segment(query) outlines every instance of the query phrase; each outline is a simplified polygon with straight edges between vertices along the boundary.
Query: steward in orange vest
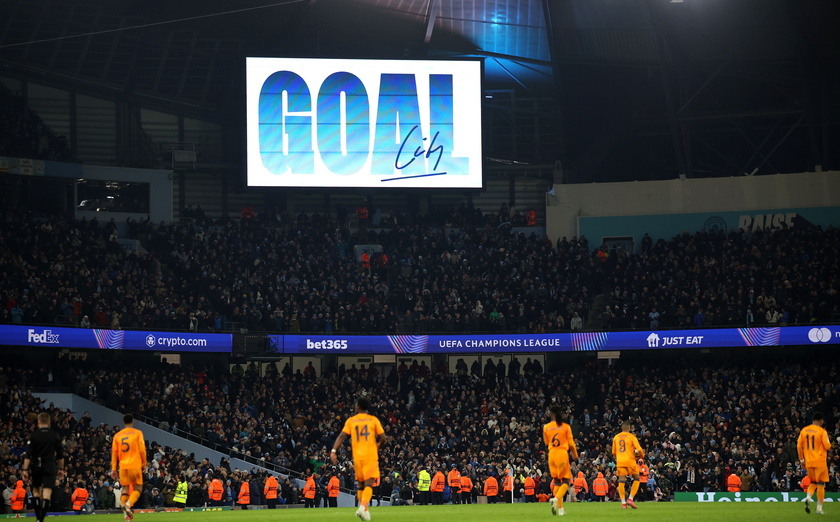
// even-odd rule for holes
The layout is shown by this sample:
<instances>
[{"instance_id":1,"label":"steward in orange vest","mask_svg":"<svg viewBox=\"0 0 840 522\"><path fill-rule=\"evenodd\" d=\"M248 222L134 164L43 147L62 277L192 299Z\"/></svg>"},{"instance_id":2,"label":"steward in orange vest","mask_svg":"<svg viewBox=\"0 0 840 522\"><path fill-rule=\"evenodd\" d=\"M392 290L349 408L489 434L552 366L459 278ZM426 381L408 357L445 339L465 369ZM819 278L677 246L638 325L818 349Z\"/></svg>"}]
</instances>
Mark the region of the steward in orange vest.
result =
<instances>
[{"instance_id":1,"label":"steward in orange vest","mask_svg":"<svg viewBox=\"0 0 840 522\"><path fill-rule=\"evenodd\" d=\"M337 507L337 499L339 495L340 489L340 482L337 476L333 475L330 479L327 486L328 498L328 507Z\"/></svg>"},{"instance_id":2,"label":"steward in orange vest","mask_svg":"<svg viewBox=\"0 0 840 522\"><path fill-rule=\"evenodd\" d=\"M506 474L503 481L503 491L504 497L503 502L508 503L513 503L513 494L512 496L513 488L513 478L511 474Z\"/></svg>"},{"instance_id":3,"label":"steward in orange vest","mask_svg":"<svg viewBox=\"0 0 840 522\"><path fill-rule=\"evenodd\" d=\"M23 481L21 480L16 481L14 490L10 500L11 500L11 510L16 513L21 513L25 511L26 490L23 486Z\"/></svg>"},{"instance_id":4,"label":"steward in orange vest","mask_svg":"<svg viewBox=\"0 0 840 522\"><path fill-rule=\"evenodd\" d=\"M589 490L588 484L582 471L578 471L578 473L573 482L576 497L578 501L582 501L585 499L585 495Z\"/></svg>"},{"instance_id":5,"label":"steward in orange vest","mask_svg":"<svg viewBox=\"0 0 840 522\"><path fill-rule=\"evenodd\" d=\"M496 503L498 492L498 482L496 478L492 476L488 476L484 484L484 495L487 496L488 503Z\"/></svg>"},{"instance_id":6,"label":"steward in orange vest","mask_svg":"<svg viewBox=\"0 0 840 522\"><path fill-rule=\"evenodd\" d=\"M224 486L222 482L219 478L214 478L211 482L207 490L208 496L209 501L211 506L221 506L224 493Z\"/></svg>"},{"instance_id":7,"label":"steward in orange vest","mask_svg":"<svg viewBox=\"0 0 840 522\"><path fill-rule=\"evenodd\" d=\"M89 498L89 494L82 483L79 483L71 496L72 508L75 511L81 511Z\"/></svg>"},{"instance_id":8,"label":"steward in orange vest","mask_svg":"<svg viewBox=\"0 0 840 522\"><path fill-rule=\"evenodd\" d=\"M649 479L650 474L650 470L644 463L642 459L639 459L638 462L640 481L640 485L639 490L637 496L637 500L647 500L648 494L648 488L647 484Z\"/></svg>"},{"instance_id":9,"label":"steward in orange vest","mask_svg":"<svg viewBox=\"0 0 840 522\"><path fill-rule=\"evenodd\" d=\"M443 472L438 469L432 479L431 484L430 490L432 493L432 501L433 505L441 505L443 502L443 491L445 487L445 478Z\"/></svg>"},{"instance_id":10,"label":"steward in orange vest","mask_svg":"<svg viewBox=\"0 0 840 522\"><path fill-rule=\"evenodd\" d=\"M462 475L460 480L460 492L461 502L464 504L472 504L472 494L473 484L471 478L467 475Z\"/></svg>"},{"instance_id":11,"label":"steward in orange vest","mask_svg":"<svg viewBox=\"0 0 840 522\"><path fill-rule=\"evenodd\" d=\"M457 467L454 463L451 470L448 475L448 484L450 488L452 503L455 504L460 504L460 493L461 475L457 468Z\"/></svg>"},{"instance_id":12,"label":"steward in orange vest","mask_svg":"<svg viewBox=\"0 0 840 522\"><path fill-rule=\"evenodd\" d=\"M727 478L727 488L728 492L740 492L741 486L741 480L739 476L734 472Z\"/></svg>"},{"instance_id":13,"label":"steward in orange vest","mask_svg":"<svg viewBox=\"0 0 840 522\"><path fill-rule=\"evenodd\" d=\"M604 479L603 473L599 472L595 480L593 481L592 486L593 493L595 497L595 501L601 502L605 501L609 490L609 485L605 478Z\"/></svg>"},{"instance_id":14,"label":"steward in orange vest","mask_svg":"<svg viewBox=\"0 0 840 522\"><path fill-rule=\"evenodd\" d=\"M243 509L247 509L248 505L250 504L250 485L248 481L248 477L246 476L241 484L237 502Z\"/></svg>"},{"instance_id":15,"label":"steward in orange vest","mask_svg":"<svg viewBox=\"0 0 840 522\"><path fill-rule=\"evenodd\" d=\"M317 491L315 482L314 478L314 474L307 476L305 485L303 490L303 494L306 508L315 508L314 499Z\"/></svg>"},{"instance_id":16,"label":"steward in orange vest","mask_svg":"<svg viewBox=\"0 0 840 522\"><path fill-rule=\"evenodd\" d=\"M276 509L277 503L278 491L279 487L277 479L273 475L269 475L265 482L264 487L264 497L266 500L267 505L269 509Z\"/></svg>"},{"instance_id":17,"label":"steward in orange vest","mask_svg":"<svg viewBox=\"0 0 840 522\"><path fill-rule=\"evenodd\" d=\"M524 487L525 503L531 503L536 501L535 492L535 488L536 484L532 475L530 475L525 478L524 483Z\"/></svg>"},{"instance_id":18,"label":"steward in orange vest","mask_svg":"<svg viewBox=\"0 0 840 522\"><path fill-rule=\"evenodd\" d=\"M641 459L638 461L639 466L639 470L640 480L641 484L646 484L648 481L650 473L649 468L645 465Z\"/></svg>"}]
</instances>

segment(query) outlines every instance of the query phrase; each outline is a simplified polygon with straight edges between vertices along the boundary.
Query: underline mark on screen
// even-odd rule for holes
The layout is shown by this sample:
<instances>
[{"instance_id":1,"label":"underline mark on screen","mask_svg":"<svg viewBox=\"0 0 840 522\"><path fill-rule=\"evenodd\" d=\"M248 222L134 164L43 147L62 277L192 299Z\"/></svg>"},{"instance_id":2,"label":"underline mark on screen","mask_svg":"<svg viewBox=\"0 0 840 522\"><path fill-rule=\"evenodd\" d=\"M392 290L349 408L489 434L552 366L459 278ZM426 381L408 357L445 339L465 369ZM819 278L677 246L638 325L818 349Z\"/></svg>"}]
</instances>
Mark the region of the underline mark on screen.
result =
<instances>
[{"instance_id":1,"label":"underline mark on screen","mask_svg":"<svg viewBox=\"0 0 840 522\"><path fill-rule=\"evenodd\" d=\"M407 179L425 177L443 175L447 174L447 172L438 172L436 173L430 173L418 175L406 176L401 176L390 178L382 179L381 182L393 181L394 180Z\"/></svg>"}]
</instances>

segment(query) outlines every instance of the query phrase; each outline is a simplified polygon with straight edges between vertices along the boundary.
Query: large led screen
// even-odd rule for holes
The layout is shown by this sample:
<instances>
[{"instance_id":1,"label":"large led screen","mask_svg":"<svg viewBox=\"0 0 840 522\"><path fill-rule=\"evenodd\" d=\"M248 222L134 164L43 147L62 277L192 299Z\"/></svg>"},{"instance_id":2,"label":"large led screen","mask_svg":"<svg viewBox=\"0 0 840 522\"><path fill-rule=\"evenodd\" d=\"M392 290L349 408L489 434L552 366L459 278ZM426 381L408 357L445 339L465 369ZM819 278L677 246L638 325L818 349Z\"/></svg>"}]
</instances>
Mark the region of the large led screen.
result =
<instances>
[{"instance_id":1,"label":"large led screen","mask_svg":"<svg viewBox=\"0 0 840 522\"><path fill-rule=\"evenodd\" d=\"M342 60L332 59L246 58L247 180L249 186L327 187L482 188L481 129L481 63L476 61Z\"/></svg>"}]
</instances>

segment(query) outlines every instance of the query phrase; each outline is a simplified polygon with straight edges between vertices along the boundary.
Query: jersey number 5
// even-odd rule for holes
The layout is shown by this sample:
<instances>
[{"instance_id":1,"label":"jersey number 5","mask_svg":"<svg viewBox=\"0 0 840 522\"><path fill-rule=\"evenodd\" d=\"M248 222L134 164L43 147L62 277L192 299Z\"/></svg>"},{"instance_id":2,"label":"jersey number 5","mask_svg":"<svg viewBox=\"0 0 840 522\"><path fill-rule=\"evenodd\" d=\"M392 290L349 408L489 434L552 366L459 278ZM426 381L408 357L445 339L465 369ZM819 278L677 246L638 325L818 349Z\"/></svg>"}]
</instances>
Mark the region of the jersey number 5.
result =
<instances>
[{"instance_id":1,"label":"jersey number 5","mask_svg":"<svg viewBox=\"0 0 840 522\"><path fill-rule=\"evenodd\" d=\"M356 442L360 441L362 437L367 441L370 434L368 425L364 425L360 431L359 426L355 426Z\"/></svg>"},{"instance_id":2,"label":"jersey number 5","mask_svg":"<svg viewBox=\"0 0 840 522\"><path fill-rule=\"evenodd\" d=\"M120 445L121 446L121 450L124 454L130 450L130 446L128 442L129 437L124 437L120 439L122 441Z\"/></svg>"}]
</instances>

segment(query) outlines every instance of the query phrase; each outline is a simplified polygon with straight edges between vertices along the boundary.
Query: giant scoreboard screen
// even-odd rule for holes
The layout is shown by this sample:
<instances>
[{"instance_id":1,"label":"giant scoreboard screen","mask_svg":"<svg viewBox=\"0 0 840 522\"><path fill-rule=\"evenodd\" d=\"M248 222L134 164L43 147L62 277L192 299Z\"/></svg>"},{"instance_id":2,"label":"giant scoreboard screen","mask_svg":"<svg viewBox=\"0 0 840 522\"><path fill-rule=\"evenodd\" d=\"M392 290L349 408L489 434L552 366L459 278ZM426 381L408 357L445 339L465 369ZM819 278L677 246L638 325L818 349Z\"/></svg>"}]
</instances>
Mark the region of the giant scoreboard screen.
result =
<instances>
[{"instance_id":1,"label":"giant scoreboard screen","mask_svg":"<svg viewBox=\"0 0 840 522\"><path fill-rule=\"evenodd\" d=\"M478 61L355 60L281 58L246 58L247 181L249 186L307 187L482 188L481 118L481 88L482 64Z\"/></svg>"}]
</instances>

